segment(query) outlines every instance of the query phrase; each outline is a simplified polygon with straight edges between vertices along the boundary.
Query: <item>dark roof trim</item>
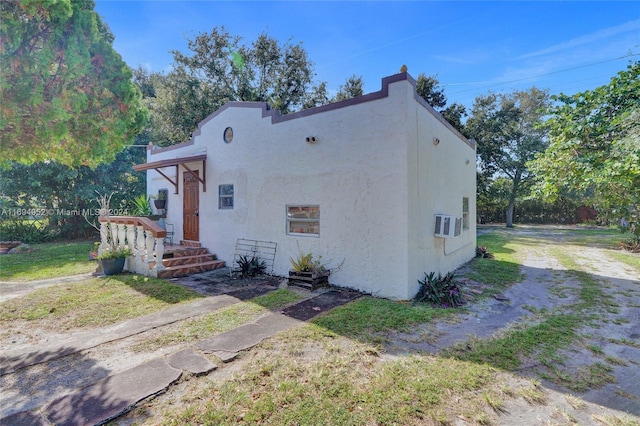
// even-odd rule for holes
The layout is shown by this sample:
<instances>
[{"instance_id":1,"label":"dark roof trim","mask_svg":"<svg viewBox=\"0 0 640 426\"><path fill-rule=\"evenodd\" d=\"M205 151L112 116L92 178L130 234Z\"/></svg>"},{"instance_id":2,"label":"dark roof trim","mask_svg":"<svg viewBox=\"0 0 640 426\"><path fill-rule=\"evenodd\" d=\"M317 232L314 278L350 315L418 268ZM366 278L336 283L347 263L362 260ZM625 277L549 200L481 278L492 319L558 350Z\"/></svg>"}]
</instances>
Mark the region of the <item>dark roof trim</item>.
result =
<instances>
[{"instance_id":1,"label":"dark roof trim","mask_svg":"<svg viewBox=\"0 0 640 426\"><path fill-rule=\"evenodd\" d=\"M281 115L278 110L274 110L265 102L254 102L232 101L227 103L200 122L197 129L192 135L190 141L164 148L155 149L151 149L151 154L159 153L181 148L193 144L195 137L200 135L202 127L208 122L229 108L260 108L262 111L262 118L271 117L272 124L283 122L351 106L388 97L388 88L390 84L400 81L407 81L414 87L414 98L443 124L459 137L468 145L475 150L475 140L469 140L456 129L438 112L421 97L417 93L415 89L416 85L416 81L406 72L405 72L382 78L381 91L374 92L357 97L308 109L285 115Z\"/></svg>"}]
</instances>

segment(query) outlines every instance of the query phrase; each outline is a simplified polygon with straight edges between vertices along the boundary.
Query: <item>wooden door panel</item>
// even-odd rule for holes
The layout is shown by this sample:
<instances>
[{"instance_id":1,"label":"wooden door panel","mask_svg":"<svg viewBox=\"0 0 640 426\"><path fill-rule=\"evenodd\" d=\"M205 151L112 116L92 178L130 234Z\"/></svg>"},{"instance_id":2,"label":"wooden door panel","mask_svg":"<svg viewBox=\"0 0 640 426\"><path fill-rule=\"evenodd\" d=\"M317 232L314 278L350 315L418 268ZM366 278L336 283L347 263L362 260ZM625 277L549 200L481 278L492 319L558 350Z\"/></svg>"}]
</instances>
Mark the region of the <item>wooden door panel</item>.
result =
<instances>
[{"instance_id":1,"label":"wooden door panel","mask_svg":"<svg viewBox=\"0 0 640 426\"><path fill-rule=\"evenodd\" d=\"M184 172L183 175L183 230L183 239L190 240L199 241L199 179L190 172ZM193 172L198 176L198 171Z\"/></svg>"}]
</instances>

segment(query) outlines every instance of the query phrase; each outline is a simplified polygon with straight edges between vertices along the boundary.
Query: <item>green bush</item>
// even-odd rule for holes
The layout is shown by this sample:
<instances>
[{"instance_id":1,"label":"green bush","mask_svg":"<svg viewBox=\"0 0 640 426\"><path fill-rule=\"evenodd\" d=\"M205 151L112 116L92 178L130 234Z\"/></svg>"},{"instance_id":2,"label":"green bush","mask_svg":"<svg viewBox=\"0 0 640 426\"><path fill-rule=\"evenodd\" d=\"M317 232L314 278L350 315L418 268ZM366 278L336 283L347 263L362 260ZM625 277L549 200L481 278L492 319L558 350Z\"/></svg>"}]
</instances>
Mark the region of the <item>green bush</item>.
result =
<instances>
[{"instance_id":1,"label":"green bush","mask_svg":"<svg viewBox=\"0 0 640 426\"><path fill-rule=\"evenodd\" d=\"M239 260L236 261L240 269L240 273L242 277L252 277L264 274L266 270L266 265L265 261L260 261L257 257L240 256Z\"/></svg>"},{"instance_id":2,"label":"green bush","mask_svg":"<svg viewBox=\"0 0 640 426\"><path fill-rule=\"evenodd\" d=\"M443 276L439 273L436 277L435 271L427 274L425 271L425 276L423 280L418 280L420 288L415 298L416 302L424 302L431 303L439 307L456 307L464 304L464 300L462 290L460 284L455 278L454 273L450 272Z\"/></svg>"},{"instance_id":3,"label":"green bush","mask_svg":"<svg viewBox=\"0 0 640 426\"><path fill-rule=\"evenodd\" d=\"M619 245L625 250L634 253L640 253L640 235L632 234L630 234L632 235L628 238L620 242Z\"/></svg>"},{"instance_id":4,"label":"green bush","mask_svg":"<svg viewBox=\"0 0 640 426\"><path fill-rule=\"evenodd\" d=\"M0 240L5 241L20 241L24 243L31 244L42 243L52 241L58 236L59 232L56 231L45 226L39 226L38 222L25 220L9 220L0 222Z\"/></svg>"}]
</instances>

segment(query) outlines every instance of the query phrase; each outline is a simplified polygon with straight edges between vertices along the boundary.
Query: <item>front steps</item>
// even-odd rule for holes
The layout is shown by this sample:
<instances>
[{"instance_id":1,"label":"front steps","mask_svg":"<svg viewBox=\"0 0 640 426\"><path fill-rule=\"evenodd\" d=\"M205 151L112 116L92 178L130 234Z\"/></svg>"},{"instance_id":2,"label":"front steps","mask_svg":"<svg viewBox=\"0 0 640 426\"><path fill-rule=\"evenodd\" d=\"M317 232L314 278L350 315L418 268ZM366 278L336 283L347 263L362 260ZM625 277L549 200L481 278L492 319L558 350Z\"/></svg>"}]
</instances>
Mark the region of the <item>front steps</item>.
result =
<instances>
[{"instance_id":1,"label":"front steps","mask_svg":"<svg viewBox=\"0 0 640 426\"><path fill-rule=\"evenodd\" d=\"M209 253L209 249L201 247L201 243L197 241L192 241L182 240L179 245L166 245L162 263L165 269L158 271L158 278L170 278L184 276L225 267L225 262L216 259L216 255Z\"/></svg>"}]
</instances>

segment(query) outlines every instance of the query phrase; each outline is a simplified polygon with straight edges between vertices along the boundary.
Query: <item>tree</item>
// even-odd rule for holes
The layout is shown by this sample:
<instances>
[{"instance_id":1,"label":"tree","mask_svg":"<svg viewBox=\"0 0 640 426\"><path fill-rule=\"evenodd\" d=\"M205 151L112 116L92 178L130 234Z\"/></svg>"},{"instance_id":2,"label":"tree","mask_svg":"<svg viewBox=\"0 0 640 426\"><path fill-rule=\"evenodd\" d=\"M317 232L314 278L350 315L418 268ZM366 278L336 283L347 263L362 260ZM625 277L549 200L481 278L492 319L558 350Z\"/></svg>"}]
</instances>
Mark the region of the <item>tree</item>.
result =
<instances>
[{"instance_id":1,"label":"tree","mask_svg":"<svg viewBox=\"0 0 640 426\"><path fill-rule=\"evenodd\" d=\"M619 220L624 217L631 222L638 223L640 197L640 62L635 62L612 78L610 84L570 96L562 94L551 98L559 103L546 110L550 117L545 124L550 133L550 146L531 163L539 177L538 188L542 194L553 199L563 195L579 199L596 207L600 217ZM640 227L635 227L640 236Z\"/></svg>"},{"instance_id":2,"label":"tree","mask_svg":"<svg viewBox=\"0 0 640 426\"><path fill-rule=\"evenodd\" d=\"M361 76L352 75L345 83L345 84L340 86L338 92L335 97L331 102L335 102L360 96L364 95L363 86L364 82Z\"/></svg>"},{"instance_id":3,"label":"tree","mask_svg":"<svg viewBox=\"0 0 640 426\"><path fill-rule=\"evenodd\" d=\"M115 161L97 166L94 170L86 166L72 168L56 162L38 162L28 165L17 163L11 163L9 168L4 171L0 183L0 205L7 212L20 210L42 212L41 223L45 226L38 228L36 233L22 221L23 216L2 215L3 235L5 230L4 226L11 226L12 219L16 219L18 227L27 233L32 242L38 242L38 238L49 236L69 239L86 237L94 234L94 230L83 219L82 212L89 212L90 219L96 219L95 210L98 206L95 201L97 193L114 193L111 208L128 208L129 203L135 196L146 192L146 176L144 172L135 172L132 167L145 161L145 143L139 145L132 145L116 155Z\"/></svg>"},{"instance_id":4,"label":"tree","mask_svg":"<svg viewBox=\"0 0 640 426\"><path fill-rule=\"evenodd\" d=\"M38 0L10 0L0 2L0 89L0 163L7 165L10 160L27 164L39 161L55 161L72 166L86 165L94 167L101 162L111 161L124 146L131 143L146 119L146 109L142 106L140 92L131 81L131 72L112 47L113 35L93 10L94 2L90 0L64 0L45 2Z\"/></svg>"},{"instance_id":5,"label":"tree","mask_svg":"<svg viewBox=\"0 0 640 426\"><path fill-rule=\"evenodd\" d=\"M447 106L447 99L442 88L440 88L437 76L431 76L427 77L424 73L421 73L416 80L416 92L424 99L450 123L453 127L464 135L465 129L461 119L467 115L466 108L462 105L455 103Z\"/></svg>"},{"instance_id":6,"label":"tree","mask_svg":"<svg viewBox=\"0 0 640 426\"><path fill-rule=\"evenodd\" d=\"M323 81L318 84L313 86L310 91L308 91L304 98L302 108L306 109L324 105L330 102L330 98L328 96L327 83Z\"/></svg>"},{"instance_id":7,"label":"tree","mask_svg":"<svg viewBox=\"0 0 640 426\"><path fill-rule=\"evenodd\" d=\"M174 61L173 70L161 79L156 79L153 109L158 123L166 123L165 133L170 143L178 143L187 140L203 119L229 101L262 101L284 114L301 108L304 103L314 103L306 95L314 71L302 44L283 44L262 33L250 46L241 44L241 37L232 37L224 27L214 28L210 33L201 33L187 43L190 54L173 51Z\"/></svg>"},{"instance_id":8,"label":"tree","mask_svg":"<svg viewBox=\"0 0 640 426\"><path fill-rule=\"evenodd\" d=\"M534 158L536 153L544 151L547 145L546 131L538 127L542 120L543 109L549 106L549 96L547 91L533 87L527 91L516 91L509 95L489 94L476 98L471 115L465 126L467 133L473 135L478 144L477 151L480 159L479 166L482 173L488 178L507 177L511 184L506 211L506 227L513 227L513 213L517 198L528 192L534 177L528 168L527 163Z\"/></svg>"}]
</instances>

